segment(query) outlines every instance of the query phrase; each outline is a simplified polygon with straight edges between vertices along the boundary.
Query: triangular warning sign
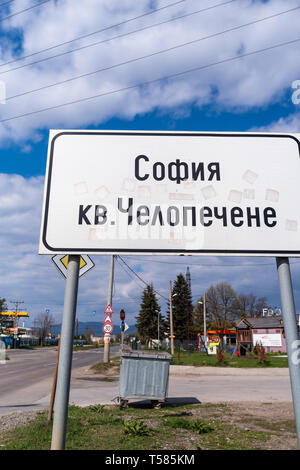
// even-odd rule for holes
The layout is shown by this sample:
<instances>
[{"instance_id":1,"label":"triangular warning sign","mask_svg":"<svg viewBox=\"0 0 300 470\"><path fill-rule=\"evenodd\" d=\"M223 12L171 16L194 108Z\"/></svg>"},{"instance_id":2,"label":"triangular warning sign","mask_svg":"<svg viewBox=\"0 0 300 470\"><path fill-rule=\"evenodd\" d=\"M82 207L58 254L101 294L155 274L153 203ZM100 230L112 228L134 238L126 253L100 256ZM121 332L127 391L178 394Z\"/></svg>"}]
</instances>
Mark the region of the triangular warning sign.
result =
<instances>
[{"instance_id":1,"label":"triangular warning sign","mask_svg":"<svg viewBox=\"0 0 300 470\"><path fill-rule=\"evenodd\" d=\"M108 323L113 323L112 320L112 319L109 314L107 314L104 320L104 323L110 322Z\"/></svg>"},{"instance_id":2,"label":"triangular warning sign","mask_svg":"<svg viewBox=\"0 0 300 470\"><path fill-rule=\"evenodd\" d=\"M115 313L114 312L110 304L109 303L104 311L104 313L109 314Z\"/></svg>"}]
</instances>

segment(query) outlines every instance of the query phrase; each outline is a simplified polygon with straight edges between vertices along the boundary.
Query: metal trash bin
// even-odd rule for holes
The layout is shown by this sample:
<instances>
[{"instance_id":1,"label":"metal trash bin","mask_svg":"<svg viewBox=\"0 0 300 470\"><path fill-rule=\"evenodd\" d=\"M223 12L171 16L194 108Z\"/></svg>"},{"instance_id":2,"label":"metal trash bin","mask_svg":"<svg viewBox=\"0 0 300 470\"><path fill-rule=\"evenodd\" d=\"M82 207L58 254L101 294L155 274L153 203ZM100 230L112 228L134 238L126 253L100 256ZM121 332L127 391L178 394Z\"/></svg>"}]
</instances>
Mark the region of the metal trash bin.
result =
<instances>
[{"instance_id":1,"label":"metal trash bin","mask_svg":"<svg viewBox=\"0 0 300 470\"><path fill-rule=\"evenodd\" d=\"M118 398L118 404L121 409L126 407L129 399L140 399L151 400L153 405L158 409L164 401L167 395L169 374L169 367L172 356L166 352L148 351L134 351L132 352L123 352L121 355L120 380L120 395Z\"/></svg>"}]
</instances>

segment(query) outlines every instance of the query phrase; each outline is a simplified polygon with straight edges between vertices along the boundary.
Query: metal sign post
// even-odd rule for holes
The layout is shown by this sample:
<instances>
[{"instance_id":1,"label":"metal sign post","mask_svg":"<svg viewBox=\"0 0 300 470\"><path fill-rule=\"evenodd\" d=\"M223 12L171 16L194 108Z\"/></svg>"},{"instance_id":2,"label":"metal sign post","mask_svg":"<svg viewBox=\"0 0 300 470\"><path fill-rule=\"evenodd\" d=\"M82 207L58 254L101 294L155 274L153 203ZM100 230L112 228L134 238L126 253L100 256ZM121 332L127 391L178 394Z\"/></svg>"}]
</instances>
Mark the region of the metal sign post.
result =
<instances>
[{"instance_id":1,"label":"metal sign post","mask_svg":"<svg viewBox=\"0 0 300 470\"><path fill-rule=\"evenodd\" d=\"M300 395L300 343L297 328L295 306L290 269L289 260L288 258L276 258L279 282L283 318L287 349L291 386L295 418L298 442L298 446L300 450L300 403L299 399Z\"/></svg>"},{"instance_id":2,"label":"metal sign post","mask_svg":"<svg viewBox=\"0 0 300 470\"><path fill-rule=\"evenodd\" d=\"M64 450L65 445L68 410L71 372L72 361L73 340L76 311L80 261L80 255L70 255L68 264L65 291L63 316L62 320L60 352L56 393L54 409L54 415L52 437L51 450Z\"/></svg>"}]
</instances>

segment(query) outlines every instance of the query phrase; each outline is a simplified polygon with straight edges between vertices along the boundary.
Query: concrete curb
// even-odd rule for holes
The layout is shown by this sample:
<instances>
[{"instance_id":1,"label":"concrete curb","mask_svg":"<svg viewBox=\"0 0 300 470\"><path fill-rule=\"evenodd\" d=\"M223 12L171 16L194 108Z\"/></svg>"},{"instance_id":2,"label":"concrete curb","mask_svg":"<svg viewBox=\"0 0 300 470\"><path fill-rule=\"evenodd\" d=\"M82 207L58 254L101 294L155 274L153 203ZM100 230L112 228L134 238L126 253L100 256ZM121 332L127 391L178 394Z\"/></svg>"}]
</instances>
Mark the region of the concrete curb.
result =
<instances>
[{"instance_id":1,"label":"concrete curb","mask_svg":"<svg viewBox=\"0 0 300 470\"><path fill-rule=\"evenodd\" d=\"M170 375L173 376L289 376L289 368L245 368L223 367L214 367L206 366L204 367L186 366L170 365Z\"/></svg>"}]
</instances>

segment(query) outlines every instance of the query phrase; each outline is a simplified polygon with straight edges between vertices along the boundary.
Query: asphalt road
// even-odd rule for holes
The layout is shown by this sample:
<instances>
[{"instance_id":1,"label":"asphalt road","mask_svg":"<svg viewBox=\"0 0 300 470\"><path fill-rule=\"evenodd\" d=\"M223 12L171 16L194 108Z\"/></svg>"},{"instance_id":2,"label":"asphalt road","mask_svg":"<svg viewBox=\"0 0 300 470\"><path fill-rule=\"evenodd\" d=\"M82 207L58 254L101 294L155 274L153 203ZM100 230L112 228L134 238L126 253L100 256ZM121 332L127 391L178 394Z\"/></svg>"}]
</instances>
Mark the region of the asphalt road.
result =
<instances>
[{"instance_id":1,"label":"asphalt road","mask_svg":"<svg viewBox=\"0 0 300 470\"><path fill-rule=\"evenodd\" d=\"M48 396L51 391L57 353L57 348L47 348L43 349L23 350L16 350L6 351L9 358L6 363L0 365L0 415L14 410L39 407L39 402L43 397ZM103 348L94 350L78 351L73 353L72 370L72 376L79 368L88 367L103 359ZM111 348L111 356L118 355L120 349L118 345Z\"/></svg>"},{"instance_id":2,"label":"asphalt road","mask_svg":"<svg viewBox=\"0 0 300 470\"><path fill-rule=\"evenodd\" d=\"M288 369L258 370L230 370L230 368L192 368L184 368L183 374L178 370L178 366L171 366L168 393L168 401L176 403L239 402L254 402L267 403L292 402ZM57 350L45 348L44 350L15 350L8 353L10 358L5 365L0 365L0 416L11 412L35 409L47 409L49 405ZM88 371L89 367L95 363L103 360L103 349L78 351L73 354L73 362L70 395L70 402L80 406L88 406L95 403L108 404L113 404L112 400L119 395L119 382L118 377L108 381ZM111 357L118 355L120 348L116 346L111 348Z\"/></svg>"}]
</instances>

